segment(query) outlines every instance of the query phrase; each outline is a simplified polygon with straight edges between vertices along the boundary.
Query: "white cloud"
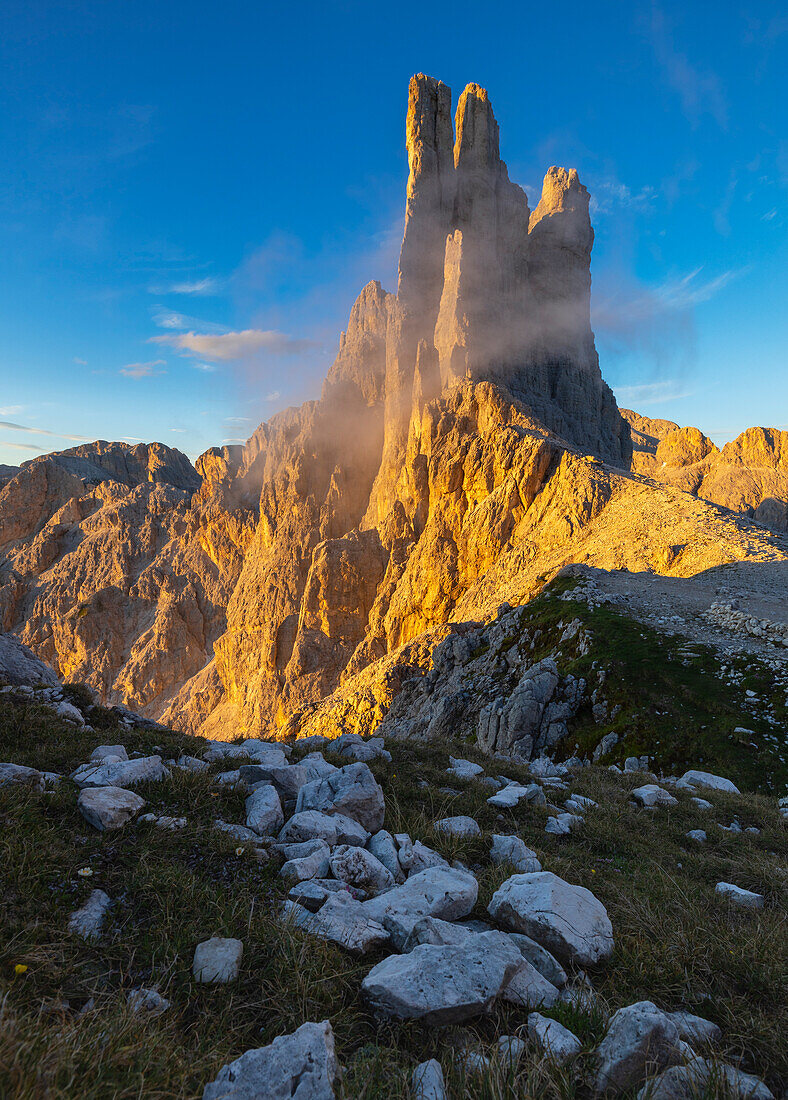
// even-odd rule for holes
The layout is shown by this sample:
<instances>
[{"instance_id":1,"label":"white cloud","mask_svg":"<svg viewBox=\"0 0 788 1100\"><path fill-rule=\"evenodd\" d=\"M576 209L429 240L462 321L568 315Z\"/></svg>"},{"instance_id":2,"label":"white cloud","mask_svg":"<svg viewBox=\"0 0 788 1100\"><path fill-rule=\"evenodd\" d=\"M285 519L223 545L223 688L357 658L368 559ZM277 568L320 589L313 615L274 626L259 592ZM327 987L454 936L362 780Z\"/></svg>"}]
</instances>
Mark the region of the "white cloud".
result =
<instances>
[{"instance_id":1,"label":"white cloud","mask_svg":"<svg viewBox=\"0 0 788 1100\"><path fill-rule=\"evenodd\" d=\"M77 365L81 365L82 366L87 365L87 360L79 357L73 357L73 363Z\"/></svg>"},{"instance_id":2,"label":"white cloud","mask_svg":"<svg viewBox=\"0 0 788 1100\"><path fill-rule=\"evenodd\" d=\"M205 372L215 372L217 369L215 365L207 363L202 362L200 363L194 363L190 364L194 369L199 370Z\"/></svg>"},{"instance_id":3,"label":"white cloud","mask_svg":"<svg viewBox=\"0 0 788 1100\"><path fill-rule=\"evenodd\" d=\"M0 406L0 416L13 416L23 411L25 406L21 405Z\"/></svg>"},{"instance_id":4,"label":"white cloud","mask_svg":"<svg viewBox=\"0 0 788 1100\"><path fill-rule=\"evenodd\" d=\"M273 402L279 399L281 395L279 391L272 391L265 396L264 400L268 402Z\"/></svg>"},{"instance_id":5,"label":"white cloud","mask_svg":"<svg viewBox=\"0 0 788 1100\"><path fill-rule=\"evenodd\" d=\"M166 361L161 359L151 361L132 363L126 365L118 371L122 375L137 380L166 373L166 371L158 370L155 368L166 365Z\"/></svg>"},{"instance_id":6,"label":"white cloud","mask_svg":"<svg viewBox=\"0 0 788 1100\"><path fill-rule=\"evenodd\" d=\"M90 437L59 432L52 431L34 427L21 425L12 422L4 421L0 421L0 429L22 432L28 434L35 434L55 438L79 442L85 442L90 441Z\"/></svg>"},{"instance_id":7,"label":"white cloud","mask_svg":"<svg viewBox=\"0 0 788 1100\"><path fill-rule=\"evenodd\" d=\"M226 361L242 359L261 353L277 355L294 353L308 346L308 342L294 338L274 330L247 329L239 332L226 332L222 334L200 333L190 331L185 333L152 337L151 342L169 345L184 354L215 360Z\"/></svg>"},{"instance_id":8,"label":"white cloud","mask_svg":"<svg viewBox=\"0 0 788 1100\"><path fill-rule=\"evenodd\" d=\"M187 429L171 428L170 427L169 431L175 433L185 434Z\"/></svg>"}]
</instances>

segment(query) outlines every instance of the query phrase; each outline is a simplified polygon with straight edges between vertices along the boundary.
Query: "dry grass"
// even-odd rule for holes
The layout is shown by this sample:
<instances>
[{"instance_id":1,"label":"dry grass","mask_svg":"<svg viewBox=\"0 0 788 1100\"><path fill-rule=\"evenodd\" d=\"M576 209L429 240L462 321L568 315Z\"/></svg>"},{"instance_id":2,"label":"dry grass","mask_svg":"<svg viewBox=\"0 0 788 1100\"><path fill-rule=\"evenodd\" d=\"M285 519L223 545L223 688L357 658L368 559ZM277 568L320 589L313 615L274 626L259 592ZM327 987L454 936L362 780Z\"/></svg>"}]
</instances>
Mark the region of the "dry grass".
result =
<instances>
[{"instance_id":1,"label":"dry grass","mask_svg":"<svg viewBox=\"0 0 788 1100\"><path fill-rule=\"evenodd\" d=\"M355 960L337 948L282 925L276 911L285 892L277 875L212 827L214 818L243 821L243 796L212 785L212 774L174 773L172 781L142 789L153 810L187 816L188 828L173 834L142 823L101 835L84 823L76 808L76 790L67 782L51 795L10 788L0 790L0 859L3 871L0 920L0 1095L17 1100L194 1099L223 1063L310 1020L329 1018L336 1034L346 1098L406 1098L413 1066L426 1057L442 1059L452 1099L586 1096L592 1049L604 1030L604 1012L645 997L668 1009L686 1007L718 1022L725 1033L721 1053L775 1084L788 1079L786 998L786 830L770 798L712 795L716 809L702 816L683 794L673 810L642 811L628 805L627 790L638 781L595 768L584 770L571 789L600 801L580 832L564 839L544 834L545 809L526 806L499 814L487 804L488 790L479 783L447 777L448 753L486 761L467 745L392 744L393 762L373 765L387 795L387 828L410 834L473 867L481 882L477 918L508 871L488 864L490 833L517 831L539 854L545 868L592 889L608 908L616 935L616 954L591 975L600 997L598 1010L584 1013L560 1005L553 1013L577 1033L587 1048L572 1071L559 1069L529 1048L515 1074L496 1061L484 1075L471 1077L458 1070L454 1053L469 1045L490 1053L497 1035L522 1033L526 1014L508 1006L466 1028L437 1030L376 1021L359 998L359 982L376 959ZM121 741L131 750L196 751L192 740L173 734L119 731L107 714L98 733L78 733L34 706L18 706L5 697L0 702L0 759L68 772L98 743ZM214 933L242 938L245 950L240 979L227 987L194 985L190 970L195 944ZM66 932L68 916L98 886L115 900L101 943L88 946ZM763 891L768 903L762 914L735 910L713 894L720 877ZM137 985L156 986L174 1006L158 1019L141 1019L128 1012L126 993ZM459 841L432 830L436 818L464 813L475 816L485 833L481 840ZM762 828L761 835L730 836L714 826L735 815ZM707 846L694 846L683 834L700 825L710 834ZM86 865L95 872L88 880L76 875ZM457 796L439 794L441 785L458 789ZM506 766L507 775L524 778L522 769Z\"/></svg>"}]
</instances>

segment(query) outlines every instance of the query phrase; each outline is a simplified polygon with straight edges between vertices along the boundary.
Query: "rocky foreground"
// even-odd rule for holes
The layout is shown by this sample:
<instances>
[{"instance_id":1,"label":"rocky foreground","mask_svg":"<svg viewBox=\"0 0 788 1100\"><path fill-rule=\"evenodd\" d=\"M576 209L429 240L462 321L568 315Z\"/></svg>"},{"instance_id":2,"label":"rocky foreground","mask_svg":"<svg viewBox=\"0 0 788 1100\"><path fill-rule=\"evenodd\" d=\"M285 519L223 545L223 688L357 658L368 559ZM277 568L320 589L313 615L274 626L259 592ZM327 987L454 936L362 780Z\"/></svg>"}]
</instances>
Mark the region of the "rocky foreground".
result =
<instances>
[{"instance_id":1,"label":"rocky foreground","mask_svg":"<svg viewBox=\"0 0 788 1100\"><path fill-rule=\"evenodd\" d=\"M6 639L5 678L15 680L0 691L0 805L4 869L0 1091L11 1097L161 1096L231 1098L634 1096L645 1098L782 1096L788 1070L784 1006L787 800L742 793L731 779L696 766L679 775L655 774L648 756L604 766L578 756L556 764L544 750L528 764L512 751L487 756L459 742L346 735L336 740L206 742L173 733L127 711L98 708L83 689L63 688L39 662Z\"/></svg>"}]
</instances>

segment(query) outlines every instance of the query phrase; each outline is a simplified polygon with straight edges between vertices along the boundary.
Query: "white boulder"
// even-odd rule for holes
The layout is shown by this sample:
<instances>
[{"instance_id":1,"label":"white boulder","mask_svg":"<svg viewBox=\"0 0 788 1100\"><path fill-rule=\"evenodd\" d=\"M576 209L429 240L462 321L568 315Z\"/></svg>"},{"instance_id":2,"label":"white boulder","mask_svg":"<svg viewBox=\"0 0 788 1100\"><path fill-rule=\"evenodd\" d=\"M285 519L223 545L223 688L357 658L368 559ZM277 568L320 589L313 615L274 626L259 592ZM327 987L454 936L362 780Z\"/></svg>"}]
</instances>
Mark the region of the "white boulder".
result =
<instances>
[{"instance_id":1,"label":"white boulder","mask_svg":"<svg viewBox=\"0 0 788 1100\"><path fill-rule=\"evenodd\" d=\"M494 894L488 909L494 920L509 930L523 933L545 947L561 961L583 966L592 965L612 954L614 946L612 926L604 906L592 893L585 888L568 883L551 872L538 872L511 876Z\"/></svg>"},{"instance_id":2,"label":"white boulder","mask_svg":"<svg viewBox=\"0 0 788 1100\"><path fill-rule=\"evenodd\" d=\"M358 822L370 833L375 833L382 828L385 814L385 804L383 792L366 763L358 762L343 767L322 779L318 779L306 784L300 789L296 806L296 813L308 810L316 810L332 814L337 813L342 814Z\"/></svg>"},{"instance_id":3,"label":"white boulder","mask_svg":"<svg viewBox=\"0 0 788 1100\"><path fill-rule=\"evenodd\" d=\"M764 896L755 892L739 887L734 884L725 882L718 882L715 887L715 893L726 898L733 904L739 907L758 910L763 908L765 900Z\"/></svg>"},{"instance_id":4,"label":"white boulder","mask_svg":"<svg viewBox=\"0 0 788 1100\"><path fill-rule=\"evenodd\" d=\"M475 820L468 816L456 816L441 819L435 822L434 827L436 831L458 838L464 839L477 837L481 835L481 829Z\"/></svg>"},{"instance_id":5,"label":"white boulder","mask_svg":"<svg viewBox=\"0 0 788 1100\"><path fill-rule=\"evenodd\" d=\"M243 953L243 942L234 938L213 937L197 945L193 961L193 974L196 981L203 983L227 983L237 978Z\"/></svg>"},{"instance_id":6,"label":"white boulder","mask_svg":"<svg viewBox=\"0 0 788 1100\"><path fill-rule=\"evenodd\" d=\"M678 1028L669 1017L650 1001L641 1001L618 1010L611 1019L606 1033L596 1053L597 1071L594 1083L594 1095L618 1095L642 1084L649 1072L659 1071L680 1062L682 1058Z\"/></svg>"},{"instance_id":7,"label":"white boulder","mask_svg":"<svg viewBox=\"0 0 788 1100\"><path fill-rule=\"evenodd\" d=\"M320 1023L307 1022L291 1034L277 1038L268 1046L249 1050L234 1061L222 1067L214 1081L205 1086L202 1100L334 1100L340 1077L340 1071L335 1052L333 1033L329 1021L325 1020Z\"/></svg>"},{"instance_id":8,"label":"white boulder","mask_svg":"<svg viewBox=\"0 0 788 1100\"><path fill-rule=\"evenodd\" d=\"M530 1013L527 1020L527 1030L529 1038L535 1043L542 1052L548 1055L559 1065L563 1065L577 1055L582 1048L582 1043L572 1032L558 1021L544 1016L538 1013Z\"/></svg>"},{"instance_id":9,"label":"white boulder","mask_svg":"<svg viewBox=\"0 0 788 1100\"><path fill-rule=\"evenodd\" d=\"M246 826L259 835L264 836L273 836L280 831L284 823L284 814L279 796L274 786L265 785L257 788L245 800Z\"/></svg>"},{"instance_id":10,"label":"white boulder","mask_svg":"<svg viewBox=\"0 0 788 1100\"><path fill-rule=\"evenodd\" d=\"M495 1001L522 965L522 956L502 933L491 932L471 936L463 944L446 946L421 945L408 954L391 956L373 968L362 983L362 992L375 1011L387 1016L402 1019L419 1019L426 1023L440 1025L459 1022L490 1011Z\"/></svg>"},{"instance_id":11,"label":"white boulder","mask_svg":"<svg viewBox=\"0 0 788 1100\"><path fill-rule=\"evenodd\" d=\"M94 889L85 904L78 910L71 914L68 924L68 930L88 942L95 942L99 939L108 912L112 904L110 897L102 890Z\"/></svg>"},{"instance_id":12,"label":"white boulder","mask_svg":"<svg viewBox=\"0 0 788 1100\"><path fill-rule=\"evenodd\" d=\"M519 836L493 834L490 855L492 863L496 865L508 864L520 873L527 873L541 871L541 864L535 852L526 846L523 840Z\"/></svg>"},{"instance_id":13,"label":"white boulder","mask_svg":"<svg viewBox=\"0 0 788 1100\"><path fill-rule=\"evenodd\" d=\"M734 794L741 793L734 783L726 778L700 770L688 770L677 783L677 786L686 788L703 787Z\"/></svg>"},{"instance_id":14,"label":"white boulder","mask_svg":"<svg viewBox=\"0 0 788 1100\"><path fill-rule=\"evenodd\" d=\"M441 1065L435 1058L421 1063L414 1070L411 1081L411 1089L413 1100L446 1100L446 1093L444 1077Z\"/></svg>"},{"instance_id":15,"label":"white boulder","mask_svg":"<svg viewBox=\"0 0 788 1100\"><path fill-rule=\"evenodd\" d=\"M88 788L81 791L78 797L77 804L79 811L89 824L102 831L120 828L129 822L145 804L145 800L134 792L118 787L106 787Z\"/></svg>"},{"instance_id":16,"label":"white boulder","mask_svg":"<svg viewBox=\"0 0 788 1100\"><path fill-rule=\"evenodd\" d=\"M330 857L330 868L336 878L366 892L373 896L395 885L394 875L368 849L357 846L338 845Z\"/></svg>"}]
</instances>

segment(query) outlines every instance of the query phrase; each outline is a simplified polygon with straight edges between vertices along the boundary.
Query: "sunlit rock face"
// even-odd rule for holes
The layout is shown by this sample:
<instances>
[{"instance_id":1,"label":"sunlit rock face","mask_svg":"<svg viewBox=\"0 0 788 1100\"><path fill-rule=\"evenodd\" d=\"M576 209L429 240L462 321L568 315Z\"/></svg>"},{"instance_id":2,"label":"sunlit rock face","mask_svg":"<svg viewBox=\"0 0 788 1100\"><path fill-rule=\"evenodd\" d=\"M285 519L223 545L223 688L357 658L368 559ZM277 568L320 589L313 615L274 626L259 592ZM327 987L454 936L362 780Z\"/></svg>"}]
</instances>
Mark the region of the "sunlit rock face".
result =
<instances>
[{"instance_id":1,"label":"sunlit rock face","mask_svg":"<svg viewBox=\"0 0 788 1100\"><path fill-rule=\"evenodd\" d=\"M285 410L260 426L243 448L212 448L192 467L184 456L157 443L142 449L100 442L27 464L0 489L0 612L2 622L65 678L88 681L107 702L120 702L181 728L216 738L373 730L383 718L405 678L428 666L432 649L457 623L493 617L502 602L525 602L563 565L577 560L600 567L692 573L725 561L776 554L766 538L742 531L703 503L628 474L633 437L600 373L589 318L591 230L588 193L573 170L550 167L535 211L500 159L498 128L486 90L472 84L461 95L453 126L450 89L420 73L410 83L406 130L409 169L405 222L396 296L372 281L359 293L319 400ZM753 441L748 450L773 456L777 470L784 449ZM697 457L697 439L670 452Z\"/></svg>"},{"instance_id":2,"label":"sunlit rock face","mask_svg":"<svg viewBox=\"0 0 788 1100\"><path fill-rule=\"evenodd\" d=\"M749 428L720 449L696 427L681 428L671 421L648 419L628 410L623 410L631 429L634 447L633 469L654 479L751 517L777 531L788 531L788 432L760 427Z\"/></svg>"}]
</instances>

